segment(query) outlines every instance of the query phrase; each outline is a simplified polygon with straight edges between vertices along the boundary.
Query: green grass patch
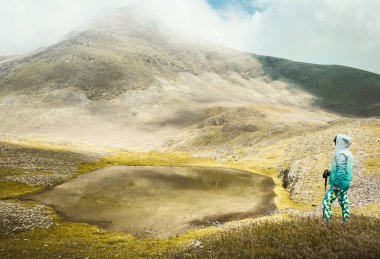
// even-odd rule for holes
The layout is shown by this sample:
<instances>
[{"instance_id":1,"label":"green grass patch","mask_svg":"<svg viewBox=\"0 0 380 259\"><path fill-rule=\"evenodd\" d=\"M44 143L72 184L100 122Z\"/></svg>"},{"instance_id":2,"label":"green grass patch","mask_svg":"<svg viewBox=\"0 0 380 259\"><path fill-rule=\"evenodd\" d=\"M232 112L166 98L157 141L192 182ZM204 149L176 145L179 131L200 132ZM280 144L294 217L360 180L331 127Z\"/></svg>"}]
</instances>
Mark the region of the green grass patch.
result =
<instances>
[{"instance_id":1,"label":"green grass patch","mask_svg":"<svg viewBox=\"0 0 380 259\"><path fill-rule=\"evenodd\" d=\"M146 257L158 254L161 250L165 251L165 243L169 243L169 241L165 242L158 240L145 240L135 238L131 235L105 232L97 227L78 223L60 223L47 230L34 230L18 234L11 237L0 237L0 258L56 258L60 257L65 258L114 258L118 256L122 258L141 257Z\"/></svg>"},{"instance_id":2,"label":"green grass patch","mask_svg":"<svg viewBox=\"0 0 380 259\"><path fill-rule=\"evenodd\" d=\"M174 251L180 251L194 240L201 239L213 235L221 234L227 230L221 228L211 227L203 228L183 234L167 239L145 238L137 238L130 234L107 232L96 226L80 223L62 222L59 216L52 210L52 216L56 223L49 229L32 230L11 235L5 236L0 236L0 258L88 258L117 258L166 257ZM248 224L251 222L265 222L282 220L290 220L287 215L277 215L254 219L248 219L241 221L226 222L226 226L233 228L242 224ZM21 202L26 206L36 206L35 202ZM10 202L20 202L15 200Z\"/></svg>"},{"instance_id":3,"label":"green grass patch","mask_svg":"<svg viewBox=\"0 0 380 259\"><path fill-rule=\"evenodd\" d=\"M326 224L322 224L320 218L297 218L289 221L267 222L253 223L246 227L234 229L202 239L198 246L191 246L180 251L175 251L169 254L169 257L178 258L270 258L379 258L380 254L380 219L369 218L357 216L352 218L349 222L344 224L337 220Z\"/></svg>"},{"instance_id":4,"label":"green grass patch","mask_svg":"<svg viewBox=\"0 0 380 259\"><path fill-rule=\"evenodd\" d=\"M61 222L57 221L55 225L48 229L27 231L9 236L0 236L0 258L82 258L129 258L152 257L163 255L174 249L179 249L194 239L201 238L210 234L220 232L220 229L212 228L202 229L172 238L168 239L161 239L149 238L143 239L137 238L130 234L107 232L95 226L81 223L77 223Z\"/></svg>"},{"instance_id":5,"label":"green grass patch","mask_svg":"<svg viewBox=\"0 0 380 259\"><path fill-rule=\"evenodd\" d=\"M41 185L33 186L29 186L29 185L17 182L0 182L0 199L4 199L13 198L24 195L36 192L42 190L44 187Z\"/></svg>"}]
</instances>

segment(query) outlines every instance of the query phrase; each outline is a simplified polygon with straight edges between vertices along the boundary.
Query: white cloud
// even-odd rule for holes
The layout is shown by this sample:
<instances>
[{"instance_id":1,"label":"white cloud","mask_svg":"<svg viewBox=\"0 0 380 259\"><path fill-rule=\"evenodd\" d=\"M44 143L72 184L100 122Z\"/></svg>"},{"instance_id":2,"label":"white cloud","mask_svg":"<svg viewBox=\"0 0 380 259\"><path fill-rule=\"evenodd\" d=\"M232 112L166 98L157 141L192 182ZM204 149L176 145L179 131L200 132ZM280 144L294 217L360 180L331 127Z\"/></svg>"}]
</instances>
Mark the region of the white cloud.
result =
<instances>
[{"instance_id":1,"label":"white cloud","mask_svg":"<svg viewBox=\"0 0 380 259\"><path fill-rule=\"evenodd\" d=\"M66 34L73 30L90 22L106 8L114 6L123 6L123 0L113 0L109 1L99 0L0 0L0 55L7 55L20 54L28 51L57 42Z\"/></svg>"},{"instance_id":2,"label":"white cloud","mask_svg":"<svg viewBox=\"0 0 380 259\"><path fill-rule=\"evenodd\" d=\"M377 13L380 9L380 1L368 0L252 0L252 5L262 10L251 15L231 4L224 9L215 10L209 6L205 0L183 0L179 1L169 0L65 0L36 0L32 1L22 0L0 0L0 55L25 52L56 41L71 30L92 20L101 11L107 7L115 7L130 3L137 5L152 19L156 20L162 27L188 35L198 35L211 41L233 48L260 54L282 57L300 61L325 64L336 64L352 66L380 73L380 17Z\"/></svg>"},{"instance_id":3,"label":"white cloud","mask_svg":"<svg viewBox=\"0 0 380 259\"><path fill-rule=\"evenodd\" d=\"M303 61L330 64L339 64L352 66L374 71L380 73L380 51L380 17L377 13L380 9L380 2L368 0L321 0L317 1L309 0L298 1L294 0L279 0L270 4L261 15L260 28L257 36L258 41L249 46L264 54L284 57Z\"/></svg>"}]
</instances>

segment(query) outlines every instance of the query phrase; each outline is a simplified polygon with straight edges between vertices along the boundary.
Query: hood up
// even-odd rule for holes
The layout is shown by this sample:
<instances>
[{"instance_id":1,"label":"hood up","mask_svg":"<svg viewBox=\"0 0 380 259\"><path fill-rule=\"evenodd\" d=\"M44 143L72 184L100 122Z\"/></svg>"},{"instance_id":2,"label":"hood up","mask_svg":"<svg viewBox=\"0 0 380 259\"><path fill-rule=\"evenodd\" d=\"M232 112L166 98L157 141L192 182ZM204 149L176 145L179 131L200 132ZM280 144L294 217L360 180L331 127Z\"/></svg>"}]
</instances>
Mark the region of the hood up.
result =
<instances>
[{"instance_id":1,"label":"hood up","mask_svg":"<svg viewBox=\"0 0 380 259\"><path fill-rule=\"evenodd\" d=\"M346 135L341 134L337 134L336 137L336 145L335 150L338 150L347 149L351 146L352 142L352 138Z\"/></svg>"}]
</instances>

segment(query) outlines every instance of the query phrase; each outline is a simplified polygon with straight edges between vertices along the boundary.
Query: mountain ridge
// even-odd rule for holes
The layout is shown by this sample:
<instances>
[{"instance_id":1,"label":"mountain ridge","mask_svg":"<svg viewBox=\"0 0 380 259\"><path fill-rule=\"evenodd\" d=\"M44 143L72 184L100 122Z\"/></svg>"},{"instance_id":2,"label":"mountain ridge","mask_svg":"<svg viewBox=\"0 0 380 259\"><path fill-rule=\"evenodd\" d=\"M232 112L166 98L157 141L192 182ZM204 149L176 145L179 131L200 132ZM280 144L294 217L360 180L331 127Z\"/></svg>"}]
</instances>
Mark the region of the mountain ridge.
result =
<instances>
[{"instance_id":1,"label":"mountain ridge","mask_svg":"<svg viewBox=\"0 0 380 259\"><path fill-rule=\"evenodd\" d=\"M0 63L0 94L24 88L31 88L35 91L44 86L54 90L73 86L85 92L87 98L91 100L104 99L111 100L127 90L144 89L155 82L157 77L163 77L170 80L175 80L179 73L190 73L196 76L205 72L214 72L222 76L235 73L246 79L268 76L273 81L283 81L289 86L316 96L315 104L332 111L347 115L360 116L380 116L377 100L380 96L380 75L362 70L341 66L319 65L242 52L203 42L197 43L178 40L171 40L153 24L144 25L138 20L139 16L126 9L122 9L104 18L83 31L70 33L67 39L30 55ZM50 85L46 86L47 81Z\"/></svg>"},{"instance_id":2,"label":"mountain ridge","mask_svg":"<svg viewBox=\"0 0 380 259\"><path fill-rule=\"evenodd\" d=\"M122 10L113 15L108 16L81 31L74 32L61 42L28 55L0 63L0 108L3 114L0 118L0 132L29 137L38 136L129 148L140 150L148 150L165 147L165 143L177 135L188 131L190 126L197 125L217 114L220 106L229 117L240 116L238 107L244 108L249 113L264 112L264 123L259 123L262 129L277 127L278 115L284 112L298 114L290 117L289 123L293 123L293 117L303 121L309 121L308 116L314 116L318 122L333 120L341 115L358 116L377 116L380 111L377 107L376 96L380 91L378 86L379 76L371 74L372 81L363 87L364 93L352 83L347 96L341 96L340 90L346 83L345 78L338 78L341 82L335 84L330 72L321 74L326 75L317 91L309 89L309 81L302 80L303 73L313 73L317 69L330 71L330 67L299 63L242 52L202 41L191 40L167 36L156 24L137 19L139 15L130 16ZM239 120L231 126L238 137L240 130L253 129L255 124L243 123ZM344 66L343 70L355 76L357 71ZM359 102L352 101L353 107L346 105L357 97L361 98ZM196 134L213 129L208 126ZM268 110L266 104L274 108ZM324 81L329 83L325 89ZM248 115L247 120L253 119Z\"/></svg>"},{"instance_id":3,"label":"mountain ridge","mask_svg":"<svg viewBox=\"0 0 380 259\"><path fill-rule=\"evenodd\" d=\"M264 56L257 57L262 63L268 73L273 79L277 79L281 78L289 81L299 86L303 89L321 99L316 103L325 108L348 115L352 112L355 115L367 116L372 114L377 116L379 115L380 85L380 75L375 73L359 69L337 65L322 65L293 61L274 57ZM362 110L356 111L356 110L359 106ZM350 110L349 106L354 106Z\"/></svg>"}]
</instances>

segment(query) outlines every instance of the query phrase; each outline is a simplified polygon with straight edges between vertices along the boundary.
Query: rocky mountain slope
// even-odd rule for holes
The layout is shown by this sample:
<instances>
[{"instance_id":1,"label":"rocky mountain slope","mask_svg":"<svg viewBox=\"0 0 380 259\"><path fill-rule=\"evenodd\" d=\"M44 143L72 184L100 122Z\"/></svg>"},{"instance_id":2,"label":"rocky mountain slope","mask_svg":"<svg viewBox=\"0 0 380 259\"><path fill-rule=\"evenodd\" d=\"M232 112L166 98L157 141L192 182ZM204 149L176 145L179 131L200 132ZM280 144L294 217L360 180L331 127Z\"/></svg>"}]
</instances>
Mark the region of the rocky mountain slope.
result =
<instances>
[{"instance_id":1,"label":"rocky mountain slope","mask_svg":"<svg viewBox=\"0 0 380 259\"><path fill-rule=\"evenodd\" d=\"M241 107L258 104L282 105L310 110L324 108L332 112L347 113L351 115L364 114L378 115L377 100L380 93L380 76L351 68L310 65L239 52L196 39L189 39L170 34L156 24L128 9L121 9L83 30L71 33L66 40L45 49L0 63L0 132L20 136L39 137L122 147L137 150L148 150L160 148L171 137L183 132L189 125L213 118L215 107Z\"/></svg>"}]
</instances>

